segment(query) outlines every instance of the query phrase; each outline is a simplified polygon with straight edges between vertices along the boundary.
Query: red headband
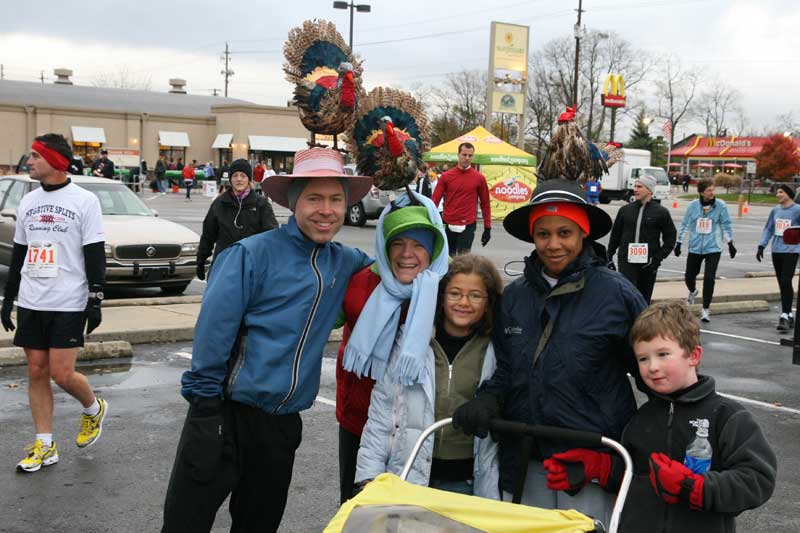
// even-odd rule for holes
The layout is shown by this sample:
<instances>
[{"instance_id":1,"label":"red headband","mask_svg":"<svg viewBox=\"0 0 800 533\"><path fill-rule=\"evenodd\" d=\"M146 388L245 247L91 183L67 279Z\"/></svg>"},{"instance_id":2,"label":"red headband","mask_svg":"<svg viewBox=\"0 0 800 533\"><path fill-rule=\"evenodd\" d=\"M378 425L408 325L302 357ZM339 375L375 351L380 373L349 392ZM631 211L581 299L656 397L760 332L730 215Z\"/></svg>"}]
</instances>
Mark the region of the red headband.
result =
<instances>
[{"instance_id":1,"label":"red headband","mask_svg":"<svg viewBox=\"0 0 800 533\"><path fill-rule=\"evenodd\" d=\"M543 217L550 216L558 216L566 218L574 222L588 235L590 232L590 226L588 216L585 210L577 204L566 202L549 202L537 205L531 210L529 217L529 227L530 235L533 236L534 232L534 225L537 220Z\"/></svg>"},{"instance_id":2,"label":"red headband","mask_svg":"<svg viewBox=\"0 0 800 533\"><path fill-rule=\"evenodd\" d=\"M69 166L69 162L67 158L38 140L34 140L31 147L51 165L55 170L63 172L67 170Z\"/></svg>"}]
</instances>

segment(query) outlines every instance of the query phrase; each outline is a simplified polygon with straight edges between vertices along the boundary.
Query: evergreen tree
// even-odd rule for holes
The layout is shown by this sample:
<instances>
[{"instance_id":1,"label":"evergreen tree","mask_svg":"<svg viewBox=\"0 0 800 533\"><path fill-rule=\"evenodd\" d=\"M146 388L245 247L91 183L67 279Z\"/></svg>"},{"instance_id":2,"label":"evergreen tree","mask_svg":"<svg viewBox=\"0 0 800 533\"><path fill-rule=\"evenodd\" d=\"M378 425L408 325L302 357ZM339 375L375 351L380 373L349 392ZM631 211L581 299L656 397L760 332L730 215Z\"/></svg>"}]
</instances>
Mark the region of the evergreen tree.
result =
<instances>
[{"instance_id":1,"label":"evergreen tree","mask_svg":"<svg viewBox=\"0 0 800 533\"><path fill-rule=\"evenodd\" d=\"M654 140L650 135L648 125L645 121L646 117L647 116L643 108L638 114L634 128L631 133L630 139L625 146L631 148L651 150L654 142Z\"/></svg>"}]
</instances>

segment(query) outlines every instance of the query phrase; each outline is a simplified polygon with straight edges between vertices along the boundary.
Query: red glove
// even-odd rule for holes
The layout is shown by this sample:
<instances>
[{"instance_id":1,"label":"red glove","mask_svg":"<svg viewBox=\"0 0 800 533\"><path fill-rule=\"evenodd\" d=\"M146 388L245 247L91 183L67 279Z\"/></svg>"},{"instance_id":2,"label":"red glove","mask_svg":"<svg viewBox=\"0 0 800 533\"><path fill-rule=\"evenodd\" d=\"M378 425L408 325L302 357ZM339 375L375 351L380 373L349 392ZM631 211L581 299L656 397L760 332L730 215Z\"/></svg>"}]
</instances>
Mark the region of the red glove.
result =
<instances>
[{"instance_id":1,"label":"red glove","mask_svg":"<svg viewBox=\"0 0 800 533\"><path fill-rule=\"evenodd\" d=\"M684 500L689 503L691 509L698 510L703 510L703 495L704 477L693 472L681 463L671 459L663 453L652 453L649 460L650 468L649 478L656 493L667 503L674 504Z\"/></svg>"},{"instance_id":2,"label":"red glove","mask_svg":"<svg viewBox=\"0 0 800 533\"><path fill-rule=\"evenodd\" d=\"M542 463L548 471L547 478L547 487L552 490L573 491L582 487L595 478L602 487L606 487L613 463L609 454L579 448L556 454ZM578 469L577 476L568 466L573 463L582 463L582 469Z\"/></svg>"}]
</instances>

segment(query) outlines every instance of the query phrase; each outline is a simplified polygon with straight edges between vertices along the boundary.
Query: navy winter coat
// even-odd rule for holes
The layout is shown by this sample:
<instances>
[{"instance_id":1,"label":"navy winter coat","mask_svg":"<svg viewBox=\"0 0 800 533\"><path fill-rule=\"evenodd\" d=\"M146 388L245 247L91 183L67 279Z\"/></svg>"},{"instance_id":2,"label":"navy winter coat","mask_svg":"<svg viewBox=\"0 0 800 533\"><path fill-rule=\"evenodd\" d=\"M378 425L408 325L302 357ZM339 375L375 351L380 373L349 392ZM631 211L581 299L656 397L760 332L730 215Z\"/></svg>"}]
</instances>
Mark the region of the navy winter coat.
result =
<instances>
[{"instance_id":1,"label":"navy winter coat","mask_svg":"<svg viewBox=\"0 0 800 533\"><path fill-rule=\"evenodd\" d=\"M553 289L542 276L542 265L534 251L526 260L524 274L506 287L496 318L493 337L498 367L492 378L481 389L498 397L503 405L502 418L533 424L541 424L595 432L617 439L637 408L626 372L636 372L635 360L627 338L631 326L646 304L640 293L624 276L607 268L602 260L595 255L589 241L585 241L583 253L566 269ZM502 436L500 454L502 488L512 493L515 474L521 465L516 441ZM541 459L573 447L570 443L540 441L533 457Z\"/></svg>"}]
</instances>

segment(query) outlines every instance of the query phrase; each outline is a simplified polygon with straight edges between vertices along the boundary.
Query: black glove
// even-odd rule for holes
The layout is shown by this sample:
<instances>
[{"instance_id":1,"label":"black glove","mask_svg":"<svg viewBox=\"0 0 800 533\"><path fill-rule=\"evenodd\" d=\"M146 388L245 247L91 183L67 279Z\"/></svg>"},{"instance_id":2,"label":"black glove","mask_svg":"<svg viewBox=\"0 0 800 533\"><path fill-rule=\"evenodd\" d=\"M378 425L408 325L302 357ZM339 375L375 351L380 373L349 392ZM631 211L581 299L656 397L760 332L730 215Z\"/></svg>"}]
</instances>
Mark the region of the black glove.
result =
<instances>
[{"instance_id":1,"label":"black glove","mask_svg":"<svg viewBox=\"0 0 800 533\"><path fill-rule=\"evenodd\" d=\"M460 430L467 435L474 435L480 438L485 438L489 432L489 425L490 421L498 417L500 410L500 406L498 400L492 394L484 393L478 395L474 398L460 406L453 414L453 427Z\"/></svg>"},{"instance_id":2,"label":"black glove","mask_svg":"<svg viewBox=\"0 0 800 533\"><path fill-rule=\"evenodd\" d=\"M676 244L674 250L674 254L677 258L678 257L681 255L681 243L679 242L677 243Z\"/></svg>"},{"instance_id":3,"label":"black glove","mask_svg":"<svg viewBox=\"0 0 800 533\"><path fill-rule=\"evenodd\" d=\"M205 262L198 262L196 269L196 275L199 280L205 280Z\"/></svg>"},{"instance_id":4,"label":"black glove","mask_svg":"<svg viewBox=\"0 0 800 533\"><path fill-rule=\"evenodd\" d=\"M94 298L89 298L84 312L84 316L87 318L86 335L91 334L101 323L102 319L101 306L101 300Z\"/></svg>"},{"instance_id":5,"label":"black glove","mask_svg":"<svg viewBox=\"0 0 800 533\"><path fill-rule=\"evenodd\" d=\"M491 228L484 228L483 233L481 237L481 244L484 248L487 245L491 238Z\"/></svg>"},{"instance_id":6,"label":"black glove","mask_svg":"<svg viewBox=\"0 0 800 533\"><path fill-rule=\"evenodd\" d=\"M758 262L761 262L764 256L764 250L765 250L764 246L759 245L757 251L756 258Z\"/></svg>"},{"instance_id":7,"label":"black glove","mask_svg":"<svg viewBox=\"0 0 800 533\"><path fill-rule=\"evenodd\" d=\"M2 306L0 310L0 320L4 328L7 332L15 330L15 326L11 319L11 315L14 305L13 298L6 297L3 301Z\"/></svg>"},{"instance_id":8,"label":"black glove","mask_svg":"<svg viewBox=\"0 0 800 533\"><path fill-rule=\"evenodd\" d=\"M731 259L735 258L737 251L732 241L728 243L729 252Z\"/></svg>"}]
</instances>

